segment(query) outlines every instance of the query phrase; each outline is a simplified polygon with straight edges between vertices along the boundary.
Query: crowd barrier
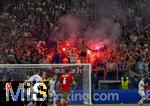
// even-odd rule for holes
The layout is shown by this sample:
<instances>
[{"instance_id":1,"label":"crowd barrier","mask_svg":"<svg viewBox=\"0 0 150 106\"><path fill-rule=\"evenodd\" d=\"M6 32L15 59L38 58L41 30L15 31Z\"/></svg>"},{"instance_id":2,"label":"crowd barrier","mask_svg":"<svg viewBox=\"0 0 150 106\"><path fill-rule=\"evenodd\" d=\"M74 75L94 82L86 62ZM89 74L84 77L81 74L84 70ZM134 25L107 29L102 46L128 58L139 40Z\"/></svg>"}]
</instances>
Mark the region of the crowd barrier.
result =
<instances>
[{"instance_id":1,"label":"crowd barrier","mask_svg":"<svg viewBox=\"0 0 150 106\"><path fill-rule=\"evenodd\" d=\"M92 96L92 103L95 104L137 104L138 102L141 98L138 93L138 90L134 89L136 90L123 90L119 89L121 90L94 90ZM87 95L82 93L82 91L76 91L76 93L70 93L70 103L73 104L80 104L86 102L86 96L89 96ZM147 101L146 99L145 103L150 103L150 90L146 90L145 92L147 96ZM83 95L82 96L82 97L79 96Z\"/></svg>"}]
</instances>

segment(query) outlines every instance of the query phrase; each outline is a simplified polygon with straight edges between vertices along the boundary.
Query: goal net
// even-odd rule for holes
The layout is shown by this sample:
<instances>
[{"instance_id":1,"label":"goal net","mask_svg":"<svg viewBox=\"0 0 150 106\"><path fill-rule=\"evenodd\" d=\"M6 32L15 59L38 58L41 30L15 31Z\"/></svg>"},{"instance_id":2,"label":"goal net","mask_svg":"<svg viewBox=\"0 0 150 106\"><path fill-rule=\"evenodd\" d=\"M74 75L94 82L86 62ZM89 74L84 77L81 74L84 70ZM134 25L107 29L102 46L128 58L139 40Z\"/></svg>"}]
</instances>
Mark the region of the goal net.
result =
<instances>
[{"instance_id":1,"label":"goal net","mask_svg":"<svg viewBox=\"0 0 150 106\"><path fill-rule=\"evenodd\" d=\"M34 75L35 70L39 70L40 72L40 76L44 79L50 79L54 76L57 76L57 78L55 90L57 94L57 99L59 102L60 98L59 86L57 86L57 81L58 81L60 76L65 73L65 69L67 68L67 69L69 68L71 73L73 74L76 82L76 87L72 86L71 87L70 92L68 97L70 105L71 104L90 104L92 103L91 84L91 64L0 64L0 80L7 81L11 79L13 79L13 81L23 81L27 80L33 75Z\"/></svg>"}]
</instances>

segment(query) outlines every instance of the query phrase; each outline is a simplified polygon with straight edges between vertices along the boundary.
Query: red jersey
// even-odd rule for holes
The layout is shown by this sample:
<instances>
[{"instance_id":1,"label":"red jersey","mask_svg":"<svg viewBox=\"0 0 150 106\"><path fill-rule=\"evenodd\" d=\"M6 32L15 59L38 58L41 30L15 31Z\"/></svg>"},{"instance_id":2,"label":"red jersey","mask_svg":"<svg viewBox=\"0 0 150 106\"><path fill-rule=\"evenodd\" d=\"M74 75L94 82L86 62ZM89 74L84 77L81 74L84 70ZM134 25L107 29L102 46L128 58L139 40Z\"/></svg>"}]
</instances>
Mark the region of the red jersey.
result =
<instances>
[{"instance_id":1,"label":"red jersey","mask_svg":"<svg viewBox=\"0 0 150 106\"><path fill-rule=\"evenodd\" d=\"M59 80L61 85L61 92L69 92L70 90L70 85L74 79L73 75L71 74L65 74L61 76Z\"/></svg>"}]
</instances>

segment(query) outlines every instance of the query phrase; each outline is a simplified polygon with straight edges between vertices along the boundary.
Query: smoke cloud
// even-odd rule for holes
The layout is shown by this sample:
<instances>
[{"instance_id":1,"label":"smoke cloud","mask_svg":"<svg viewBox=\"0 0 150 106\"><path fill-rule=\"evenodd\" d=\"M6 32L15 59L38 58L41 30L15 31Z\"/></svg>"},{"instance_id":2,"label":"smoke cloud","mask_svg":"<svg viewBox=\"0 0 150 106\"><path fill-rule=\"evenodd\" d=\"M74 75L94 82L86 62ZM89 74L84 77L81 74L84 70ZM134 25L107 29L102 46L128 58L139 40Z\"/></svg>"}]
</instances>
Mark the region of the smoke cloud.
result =
<instances>
[{"instance_id":1,"label":"smoke cloud","mask_svg":"<svg viewBox=\"0 0 150 106\"><path fill-rule=\"evenodd\" d=\"M71 42L72 46L73 45L77 42L79 42L79 39L84 39L87 43L89 45L97 45L99 46L104 45L109 45L109 46L116 42L118 40L121 33L122 32L120 24L116 19L119 17L123 19L125 17L124 15L125 11L122 9L117 1L109 0L86 0L89 2L82 2L82 0L80 2L76 2L75 5L76 6L72 9L71 13L64 16L60 17L57 24L56 35L58 39Z\"/></svg>"}]
</instances>

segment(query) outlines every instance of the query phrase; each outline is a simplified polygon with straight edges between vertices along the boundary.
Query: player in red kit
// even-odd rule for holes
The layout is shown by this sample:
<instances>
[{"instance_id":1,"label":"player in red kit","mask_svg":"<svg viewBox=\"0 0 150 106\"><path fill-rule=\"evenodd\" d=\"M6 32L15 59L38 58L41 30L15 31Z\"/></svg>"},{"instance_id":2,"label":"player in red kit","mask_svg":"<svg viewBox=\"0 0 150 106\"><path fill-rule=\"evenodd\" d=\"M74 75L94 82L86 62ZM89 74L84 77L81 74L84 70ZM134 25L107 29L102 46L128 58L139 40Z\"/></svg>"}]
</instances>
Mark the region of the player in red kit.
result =
<instances>
[{"instance_id":1,"label":"player in red kit","mask_svg":"<svg viewBox=\"0 0 150 106\"><path fill-rule=\"evenodd\" d=\"M61 106L67 106L68 102L68 100L67 100L69 92L70 92L71 84L76 85L76 83L73 75L71 74L69 69L66 69L66 73L61 76L59 80L59 82L61 87L60 87L62 95L61 100Z\"/></svg>"}]
</instances>

